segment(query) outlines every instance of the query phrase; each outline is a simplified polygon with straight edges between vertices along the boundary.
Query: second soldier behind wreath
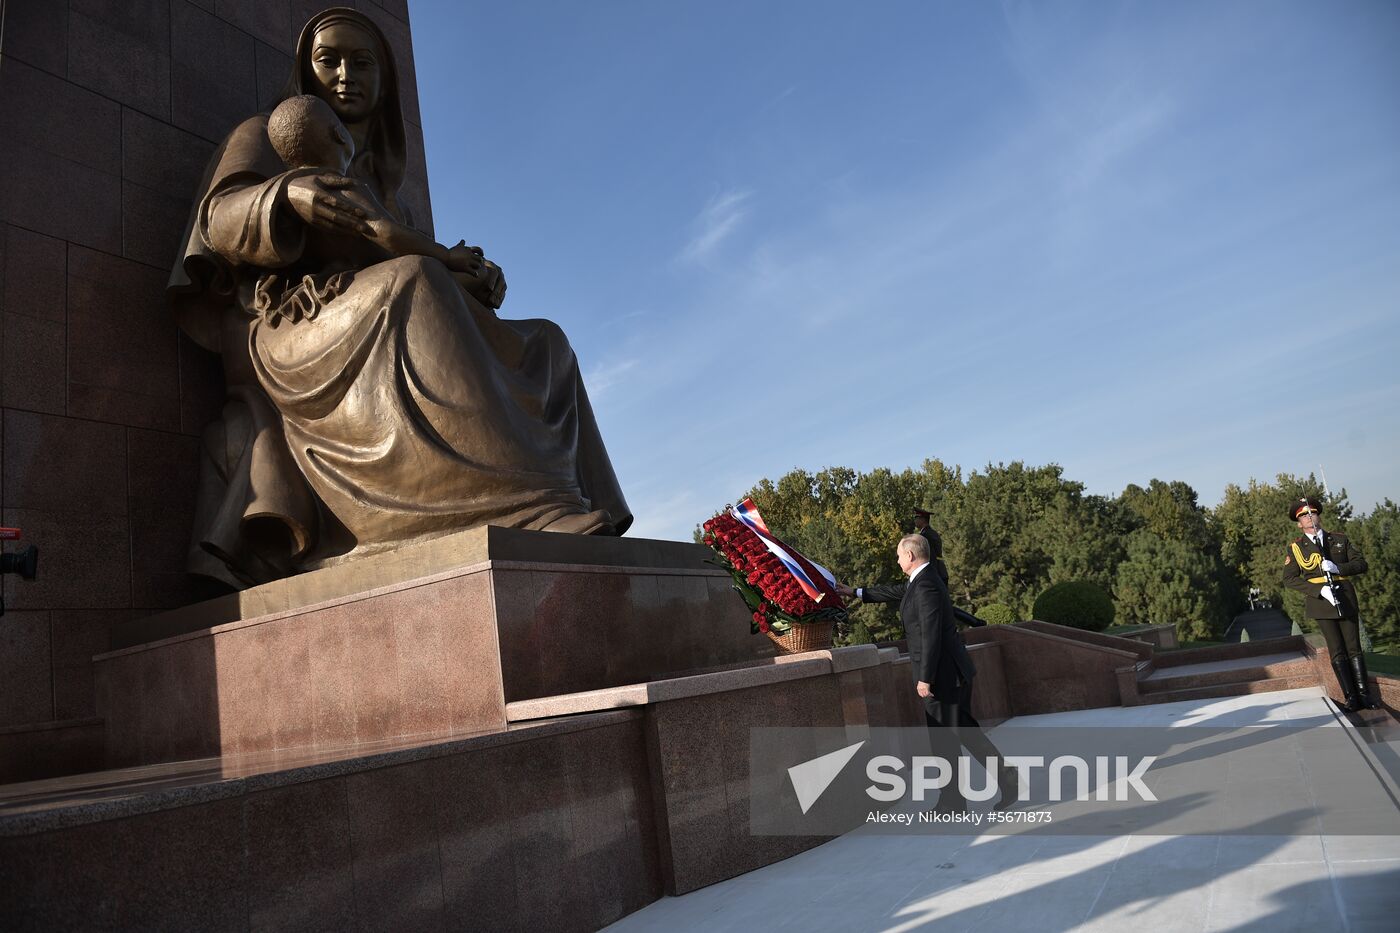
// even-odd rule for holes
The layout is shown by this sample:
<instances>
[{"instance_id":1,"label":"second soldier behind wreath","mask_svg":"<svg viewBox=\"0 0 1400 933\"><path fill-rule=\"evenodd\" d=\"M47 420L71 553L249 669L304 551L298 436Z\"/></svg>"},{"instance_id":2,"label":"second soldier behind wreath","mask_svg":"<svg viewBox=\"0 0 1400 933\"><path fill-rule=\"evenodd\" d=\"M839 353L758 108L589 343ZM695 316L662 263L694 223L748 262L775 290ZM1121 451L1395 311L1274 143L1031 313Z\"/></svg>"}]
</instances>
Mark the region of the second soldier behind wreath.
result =
<instances>
[{"instance_id":1,"label":"second soldier behind wreath","mask_svg":"<svg viewBox=\"0 0 1400 933\"><path fill-rule=\"evenodd\" d=\"M949 581L949 574L943 558L943 546L941 536L931 526L929 520L931 514L927 509L913 508L915 532L928 542L930 549L930 560L946 586Z\"/></svg>"},{"instance_id":2,"label":"second soldier behind wreath","mask_svg":"<svg viewBox=\"0 0 1400 933\"><path fill-rule=\"evenodd\" d=\"M1304 595L1307 616L1317 622L1326 640L1332 666L1345 700L1345 708L1350 712L1361 708L1376 709L1379 705L1370 695L1368 674L1359 639L1359 610L1355 587L1349 578L1366 572L1368 564L1345 534L1323 530L1320 520L1320 503L1310 496L1292 501L1288 514L1303 533L1291 543L1285 558L1282 584ZM1329 577L1336 586L1329 586Z\"/></svg>"}]
</instances>

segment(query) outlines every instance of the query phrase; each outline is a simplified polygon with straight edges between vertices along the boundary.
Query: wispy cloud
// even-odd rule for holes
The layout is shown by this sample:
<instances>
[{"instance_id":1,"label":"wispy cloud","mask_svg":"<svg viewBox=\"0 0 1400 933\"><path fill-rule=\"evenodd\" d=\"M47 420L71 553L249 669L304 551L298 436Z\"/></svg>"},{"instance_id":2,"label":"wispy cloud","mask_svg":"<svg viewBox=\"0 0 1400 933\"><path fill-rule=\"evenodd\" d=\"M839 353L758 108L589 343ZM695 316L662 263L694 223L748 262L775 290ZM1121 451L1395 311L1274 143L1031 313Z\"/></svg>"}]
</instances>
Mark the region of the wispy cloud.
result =
<instances>
[{"instance_id":1,"label":"wispy cloud","mask_svg":"<svg viewBox=\"0 0 1400 933\"><path fill-rule=\"evenodd\" d=\"M702 262L712 255L724 240L734 233L748 214L747 204L753 192L743 190L731 190L718 193L712 197L693 222L694 234L678 256L684 262Z\"/></svg>"},{"instance_id":2,"label":"wispy cloud","mask_svg":"<svg viewBox=\"0 0 1400 933\"><path fill-rule=\"evenodd\" d=\"M591 397L595 399L599 398L613 386L619 383L624 375L635 368L641 362L635 358L630 358L603 365L585 374L584 379Z\"/></svg>"},{"instance_id":3,"label":"wispy cloud","mask_svg":"<svg viewBox=\"0 0 1400 933\"><path fill-rule=\"evenodd\" d=\"M1100 125L1089 127L1075 153L1075 162L1069 173L1068 186L1072 191L1089 188L1116 163L1138 150L1167 126L1175 108L1170 99L1163 95L1150 100L1136 99L1122 102Z\"/></svg>"}]
</instances>

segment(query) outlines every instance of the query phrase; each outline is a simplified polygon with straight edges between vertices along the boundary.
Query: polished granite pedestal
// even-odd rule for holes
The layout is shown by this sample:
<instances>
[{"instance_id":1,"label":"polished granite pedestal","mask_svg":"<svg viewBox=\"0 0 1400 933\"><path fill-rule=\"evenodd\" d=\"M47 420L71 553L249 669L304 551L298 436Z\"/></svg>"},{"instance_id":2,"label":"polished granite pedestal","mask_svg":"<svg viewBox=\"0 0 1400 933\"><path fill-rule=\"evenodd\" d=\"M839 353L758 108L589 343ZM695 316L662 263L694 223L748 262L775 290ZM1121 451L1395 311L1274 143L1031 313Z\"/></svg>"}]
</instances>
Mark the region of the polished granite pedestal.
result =
<instances>
[{"instance_id":1,"label":"polished granite pedestal","mask_svg":"<svg viewBox=\"0 0 1400 933\"><path fill-rule=\"evenodd\" d=\"M120 635L121 648L94 658L98 715L105 720L108 762L120 766L302 747L332 747L434 733L489 730L504 727L508 703L653 680L670 674L772 657L775 649L767 638L751 636L744 604L729 590L729 576L705 562L708 548L675 542L586 537L485 527L303 575L132 623Z\"/></svg>"},{"instance_id":2,"label":"polished granite pedestal","mask_svg":"<svg viewBox=\"0 0 1400 933\"><path fill-rule=\"evenodd\" d=\"M595 930L663 896L690 891L802 852L830 837L753 835L749 826L749 735L754 726L843 726L852 730L913 724L919 718L906 657L867 645L731 665L702 673L511 703L509 724L469 734L428 734L394 740L242 753L0 787L0 927L7 930L180 928L205 930L326 929Z\"/></svg>"}]
</instances>

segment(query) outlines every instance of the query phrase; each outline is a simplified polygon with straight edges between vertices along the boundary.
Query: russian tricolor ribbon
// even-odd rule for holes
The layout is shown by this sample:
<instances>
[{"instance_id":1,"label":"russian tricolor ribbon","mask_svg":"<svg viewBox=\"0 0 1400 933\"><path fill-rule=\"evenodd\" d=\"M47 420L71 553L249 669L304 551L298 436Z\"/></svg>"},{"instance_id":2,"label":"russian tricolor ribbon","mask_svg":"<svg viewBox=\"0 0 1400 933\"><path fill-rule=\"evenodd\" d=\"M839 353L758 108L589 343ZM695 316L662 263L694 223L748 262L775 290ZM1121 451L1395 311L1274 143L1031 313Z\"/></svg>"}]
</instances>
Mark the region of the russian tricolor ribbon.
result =
<instances>
[{"instance_id":1,"label":"russian tricolor ribbon","mask_svg":"<svg viewBox=\"0 0 1400 933\"><path fill-rule=\"evenodd\" d=\"M774 555L792 575L804 592L815 602L819 603L826 597L831 595L839 605L839 598L835 591L836 580L831 572L777 539L769 530L751 499L745 499L729 510L732 516L754 532L770 553Z\"/></svg>"}]
</instances>

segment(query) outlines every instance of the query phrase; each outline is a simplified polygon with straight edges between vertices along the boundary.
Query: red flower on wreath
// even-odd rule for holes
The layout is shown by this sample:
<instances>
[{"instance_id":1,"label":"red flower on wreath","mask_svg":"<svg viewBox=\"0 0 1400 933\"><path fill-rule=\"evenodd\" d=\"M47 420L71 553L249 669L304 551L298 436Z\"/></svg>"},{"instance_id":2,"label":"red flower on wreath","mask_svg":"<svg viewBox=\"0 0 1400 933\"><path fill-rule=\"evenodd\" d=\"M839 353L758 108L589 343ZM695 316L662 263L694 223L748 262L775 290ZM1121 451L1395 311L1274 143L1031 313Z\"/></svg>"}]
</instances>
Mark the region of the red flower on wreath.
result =
<instances>
[{"instance_id":1,"label":"red flower on wreath","mask_svg":"<svg viewBox=\"0 0 1400 933\"><path fill-rule=\"evenodd\" d=\"M717 553L720 565L728 569L751 611L752 631L785 633L793 623L818 622L826 623L844 616L844 607L839 597L827 588L825 598L820 603L812 598L785 564L771 550L753 529L727 510L702 523L703 542ZM773 542L801 565L809 576L815 572L815 565L775 538ZM758 512L746 503L750 515L756 517Z\"/></svg>"}]
</instances>

